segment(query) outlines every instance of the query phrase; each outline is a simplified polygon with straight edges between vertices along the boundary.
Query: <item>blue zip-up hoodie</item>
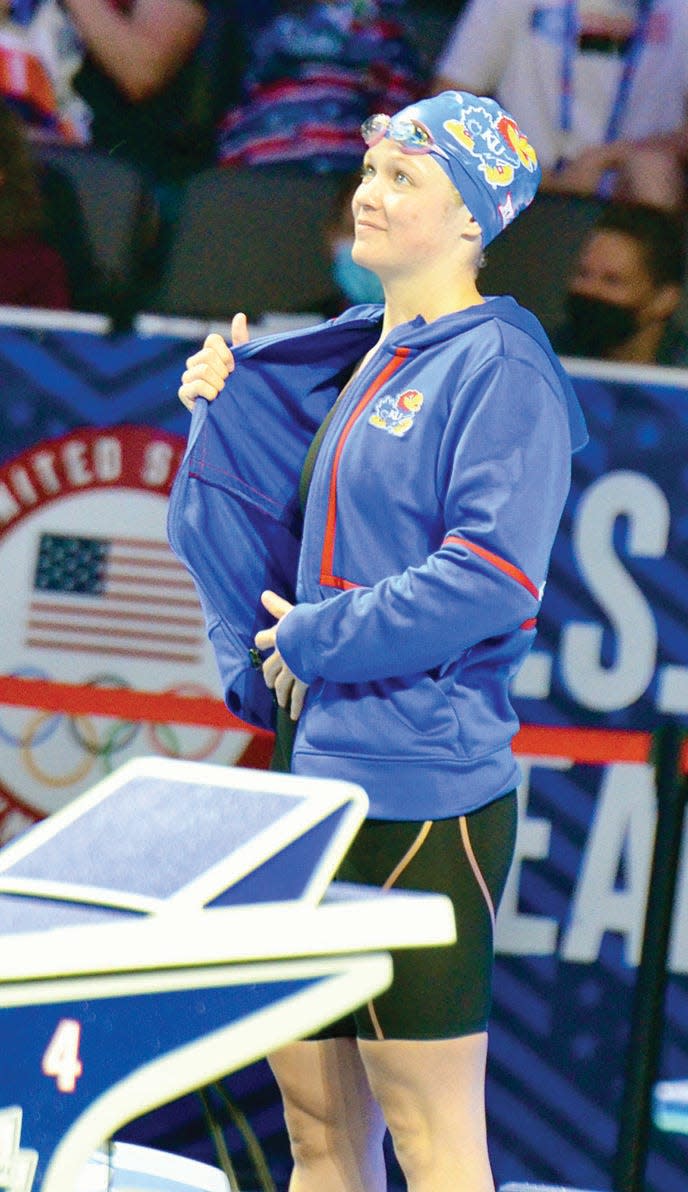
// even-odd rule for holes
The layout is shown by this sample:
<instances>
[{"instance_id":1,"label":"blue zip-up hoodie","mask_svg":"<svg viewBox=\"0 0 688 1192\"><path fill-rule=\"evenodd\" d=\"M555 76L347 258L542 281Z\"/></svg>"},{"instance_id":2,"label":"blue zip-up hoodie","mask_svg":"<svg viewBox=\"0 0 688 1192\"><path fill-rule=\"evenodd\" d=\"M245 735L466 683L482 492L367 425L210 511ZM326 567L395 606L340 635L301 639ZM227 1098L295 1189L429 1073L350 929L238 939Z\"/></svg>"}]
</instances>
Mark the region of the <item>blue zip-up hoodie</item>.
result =
<instances>
[{"instance_id":1,"label":"blue zip-up hoodie","mask_svg":"<svg viewBox=\"0 0 688 1192\"><path fill-rule=\"evenodd\" d=\"M379 336L381 307L356 307L332 322L293 335L264 338L235 349L236 367L218 401L196 403L187 452L171 494L169 540L197 582L229 709L253 724L274 726L273 699L248 657L256 630L273 622L258 602L265 587L298 603L278 627L278 648L294 673L310 685L294 743L293 773L350 779L367 789L371 817L421 820L463 814L514 788L520 775L510 745L518 724L509 699L509 684L532 643L549 557L570 482L570 456L587 438L577 398L538 321L511 298L500 297L426 324L421 317L394 329L349 386L334 410L315 462L303 526L298 505L298 480L309 443L355 366Z\"/></svg>"}]
</instances>

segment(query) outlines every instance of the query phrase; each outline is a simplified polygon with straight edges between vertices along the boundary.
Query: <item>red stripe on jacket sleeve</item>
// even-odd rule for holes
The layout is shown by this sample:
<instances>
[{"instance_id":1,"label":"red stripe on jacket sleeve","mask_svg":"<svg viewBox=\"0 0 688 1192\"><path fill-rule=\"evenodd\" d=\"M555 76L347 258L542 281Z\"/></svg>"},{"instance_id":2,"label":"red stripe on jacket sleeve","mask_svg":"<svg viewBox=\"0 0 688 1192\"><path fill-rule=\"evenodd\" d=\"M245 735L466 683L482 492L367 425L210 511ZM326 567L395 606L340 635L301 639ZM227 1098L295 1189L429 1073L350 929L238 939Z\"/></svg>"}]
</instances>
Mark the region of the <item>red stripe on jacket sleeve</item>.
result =
<instances>
[{"instance_id":1,"label":"red stripe on jacket sleeve","mask_svg":"<svg viewBox=\"0 0 688 1192\"><path fill-rule=\"evenodd\" d=\"M457 544L478 555L523 586L539 603L540 599L540 594L538 589L525 573L508 561L488 550L459 536L449 535L444 540L445 544Z\"/></svg>"}]
</instances>

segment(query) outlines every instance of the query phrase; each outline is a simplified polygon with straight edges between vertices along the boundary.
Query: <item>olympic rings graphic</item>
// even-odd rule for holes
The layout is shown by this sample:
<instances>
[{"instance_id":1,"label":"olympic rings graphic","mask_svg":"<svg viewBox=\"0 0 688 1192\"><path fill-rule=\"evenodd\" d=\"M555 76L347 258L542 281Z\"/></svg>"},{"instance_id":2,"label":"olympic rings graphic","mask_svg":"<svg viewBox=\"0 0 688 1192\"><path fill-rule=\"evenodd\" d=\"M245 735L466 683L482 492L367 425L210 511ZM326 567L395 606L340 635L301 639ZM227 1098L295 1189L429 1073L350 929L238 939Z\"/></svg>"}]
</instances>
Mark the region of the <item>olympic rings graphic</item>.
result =
<instances>
[{"instance_id":1,"label":"olympic rings graphic","mask_svg":"<svg viewBox=\"0 0 688 1192\"><path fill-rule=\"evenodd\" d=\"M97 757L105 755L109 757L111 753L123 750L135 739L141 726L135 722L122 721L112 729L102 745L97 740L95 745L87 740L85 735L80 728L80 724L85 718L81 716L71 717L70 724L71 731L77 743L83 749L93 753ZM99 686L118 687L122 689L130 688L131 684L118 676L105 673L94 676L85 680L85 686Z\"/></svg>"},{"instance_id":2,"label":"olympic rings graphic","mask_svg":"<svg viewBox=\"0 0 688 1192\"><path fill-rule=\"evenodd\" d=\"M0 725L0 741L18 749L26 771L36 781L48 788L61 789L83 782L98 763L107 775L114 767L114 756L133 745L144 724L129 720L120 720L106 725L99 731L93 717L85 714L69 715L59 712L39 711L29 719L22 731L14 734ZM169 724L150 723L145 726L151 748L160 755L182 760L202 760L208 758L218 749L227 733L227 729L209 729L197 749L183 748L184 737ZM57 775L52 765L48 768L37 759L37 749L55 736L61 724L65 724L70 736L83 755L72 768ZM107 673L100 673L83 680L83 686L130 688L131 684L122 677ZM212 697L213 693L201 684L190 682L166 689L162 695ZM50 680L50 676L36 668L22 667L12 673L18 677L32 677ZM200 729L190 726L196 739Z\"/></svg>"},{"instance_id":3,"label":"olympic rings graphic","mask_svg":"<svg viewBox=\"0 0 688 1192\"><path fill-rule=\"evenodd\" d=\"M94 760L93 755L89 753L70 771L58 777L52 772L48 773L40 767L30 752L30 746L35 744L34 736L45 721L55 714L42 711L32 718L27 727L21 749L21 756L27 770L33 778L50 788L63 788L82 781L91 770Z\"/></svg>"},{"instance_id":4,"label":"olympic rings graphic","mask_svg":"<svg viewBox=\"0 0 688 1192\"><path fill-rule=\"evenodd\" d=\"M162 755L178 759L182 757L186 760L203 760L211 755L221 742L226 730L218 729L209 730L207 742L196 750L182 754L175 742L178 734L173 733L168 724L164 726L152 723L148 725L148 734L153 745ZM199 684L189 683L184 683L176 687L166 689L163 694L172 695L205 696L209 694L207 690ZM171 748L162 741L162 734L161 730L166 730L172 743Z\"/></svg>"},{"instance_id":5,"label":"olympic rings graphic","mask_svg":"<svg viewBox=\"0 0 688 1192\"><path fill-rule=\"evenodd\" d=\"M51 713L45 720L43 735L35 740L34 744L39 745L48 740L56 731L62 718L60 713ZM6 729L0 723L0 741L19 749L23 747L25 733L15 734ZM19 668L11 673L11 677L22 678L29 678L48 679L49 677L46 673L36 668L28 666Z\"/></svg>"}]
</instances>

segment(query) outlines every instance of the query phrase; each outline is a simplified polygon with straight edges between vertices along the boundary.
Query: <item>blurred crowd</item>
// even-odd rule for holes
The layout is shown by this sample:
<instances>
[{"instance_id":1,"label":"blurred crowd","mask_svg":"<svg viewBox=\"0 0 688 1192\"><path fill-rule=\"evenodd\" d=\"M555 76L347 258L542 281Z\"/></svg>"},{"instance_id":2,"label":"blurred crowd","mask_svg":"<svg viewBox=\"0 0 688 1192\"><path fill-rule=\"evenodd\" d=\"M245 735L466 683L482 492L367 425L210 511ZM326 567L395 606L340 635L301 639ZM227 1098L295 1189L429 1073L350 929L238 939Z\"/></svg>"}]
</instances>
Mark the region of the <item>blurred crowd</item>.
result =
<instances>
[{"instance_id":1,"label":"blurred crowd","mask_svg":"<svg viewBox=\"0 0 688 1192\"><path fill-rule=\"evenodd\" d=\"M155 309L156 288L173 248L188 182L204 171L296 167L308 175L341 174L341 185L324 229L332 284L321 305L326 316L351 301L376 300L378 284L351 263L350 195L361 156L360 123L375 111L392 111L425 94L452 88L493 96L512 112L536 148L543 168L542 194L596 198L603 209L598 224L585 236L564 286L566 321L555 337L562 353L686 365L684 248L688 146L688 5L682 0L420 0L0 0L0 304L107 311L121 301L122 279L101 276L76 187L49 150L105 155L136 169L153 200L155 216L127 308Z\"/></svg>"}]
</instances>

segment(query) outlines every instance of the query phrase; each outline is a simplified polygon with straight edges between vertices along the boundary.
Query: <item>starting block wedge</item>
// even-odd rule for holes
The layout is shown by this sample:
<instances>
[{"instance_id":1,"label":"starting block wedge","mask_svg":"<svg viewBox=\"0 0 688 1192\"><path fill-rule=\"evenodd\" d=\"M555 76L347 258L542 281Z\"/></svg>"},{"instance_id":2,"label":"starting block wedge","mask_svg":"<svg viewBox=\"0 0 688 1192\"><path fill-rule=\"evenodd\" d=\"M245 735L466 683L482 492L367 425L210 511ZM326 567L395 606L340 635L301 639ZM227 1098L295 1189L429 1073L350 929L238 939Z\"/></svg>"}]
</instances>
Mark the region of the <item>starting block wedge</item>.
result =
<instances>
[{"instance_id":1,"label":"starting block wedge","mask_svg":"<svg viewBox=\"0 0 688 1192\"><path fill-rule=\"evenodd\" d=\"M100 1150L91 1157L79 1176L72 1192L230 1192L230 1185L225 1175L219 1169L189 1158L138 1145L115 1141L105 1150Z\"/></svg>"},{"instance_id":2,"label":"starting block wedge","mask_svg":"<svg viewBox=\"0 0 688 1192\"><path fill-rule=\"evenodd\" d=\"M521 1182L512 1182L500 1185L498 1192L596 1192L596 1190L575 1188L574 1187L561 1185L525 1183Z\"/></svg>"},{"instance_id":3,"label":"starting block wedge","mask_svg":"<svg viewBox=\"0 0 688 1192\"><path fill-rule=\"evenodd\" d=\"M374 889L332 880L368 809L367 795L355 784L155 757L134 759L0 850L0 1188L5 1192L71 1192L89 1159L127 1122L161 1104L207 1084L332 1021L381 993L392 981L391 949L449 944L457 937L451 901L439 895ZM122 1192L153 1188L173 1192L206 1185L175 1184L168 1169L167 1183L124 1182Z\"/></svg>"}]
</instances>

